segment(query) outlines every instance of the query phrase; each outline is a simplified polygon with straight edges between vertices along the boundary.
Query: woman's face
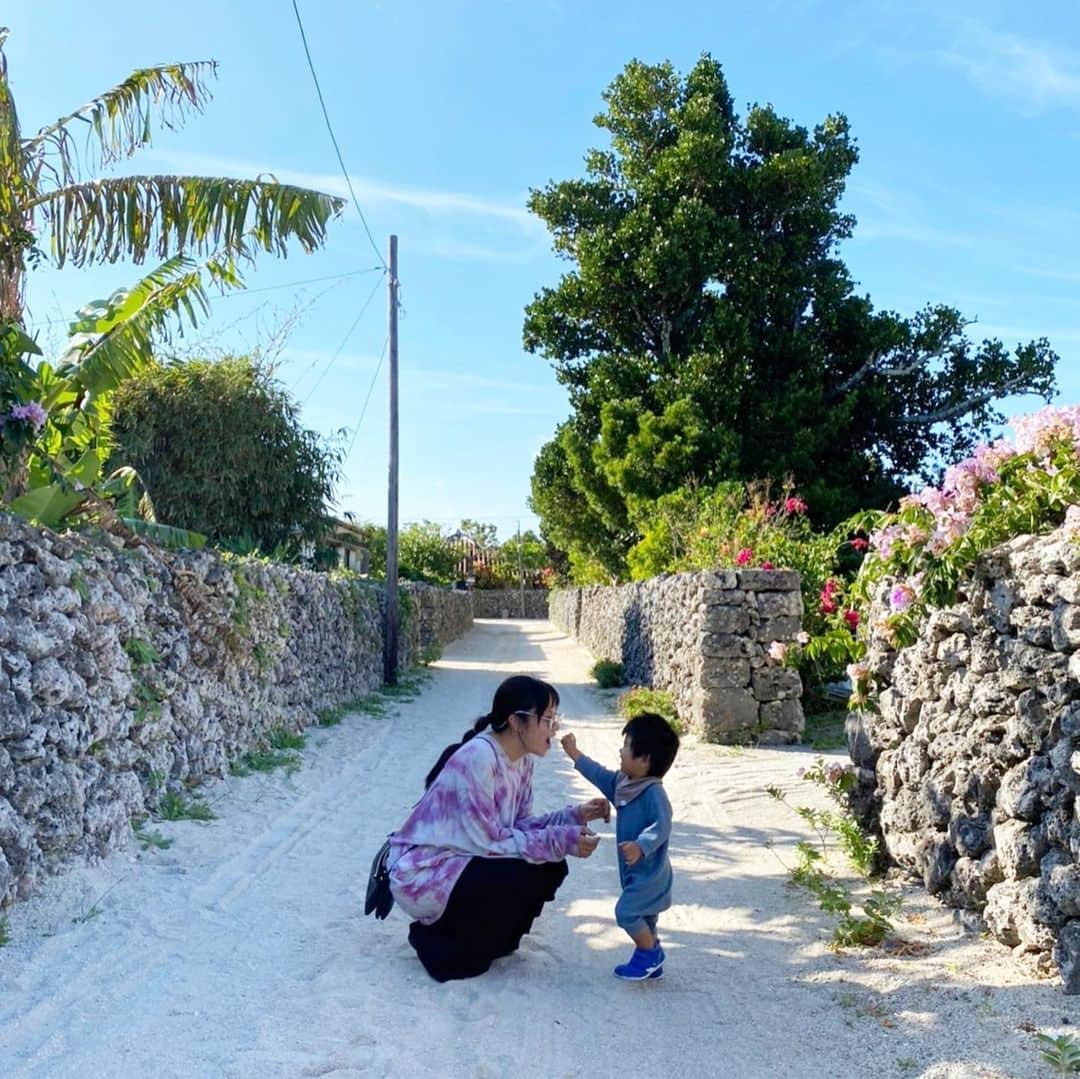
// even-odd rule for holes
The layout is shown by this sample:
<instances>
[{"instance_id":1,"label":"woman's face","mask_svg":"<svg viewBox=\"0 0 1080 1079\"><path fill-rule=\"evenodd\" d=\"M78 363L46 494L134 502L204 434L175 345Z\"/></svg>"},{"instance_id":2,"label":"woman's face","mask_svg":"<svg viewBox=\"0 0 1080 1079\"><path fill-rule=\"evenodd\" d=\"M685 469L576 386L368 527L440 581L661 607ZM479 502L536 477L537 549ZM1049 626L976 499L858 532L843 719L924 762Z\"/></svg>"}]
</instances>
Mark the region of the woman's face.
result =
<instances>
[{"instance_id":1,"label":"woman's face","mask_svg":"<svg viewBox=\"0 0 1080 1079\"><path fill-rule=\"evenodd\" d=\"M542 757L550 750L554 734L558 729L558 718L554 701L550 701L548 706L539 718L532 712L520 712L514 713L518 723L518 730L526 751Z\"/></svg>"}]
</instances>

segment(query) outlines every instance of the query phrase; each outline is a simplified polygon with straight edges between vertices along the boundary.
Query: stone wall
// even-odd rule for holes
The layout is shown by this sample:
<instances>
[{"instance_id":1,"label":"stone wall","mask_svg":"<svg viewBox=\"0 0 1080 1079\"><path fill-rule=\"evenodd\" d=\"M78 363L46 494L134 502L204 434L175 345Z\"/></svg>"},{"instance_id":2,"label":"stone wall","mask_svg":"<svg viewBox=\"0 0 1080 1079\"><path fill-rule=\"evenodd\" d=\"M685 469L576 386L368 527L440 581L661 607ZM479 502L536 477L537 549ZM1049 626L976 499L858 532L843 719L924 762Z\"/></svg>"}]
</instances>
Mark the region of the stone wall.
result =
<instances>
[{"instance_id":1,"label":"stone wall","mask_svg":"<svg viewBox=\"0 0 1080 1079\"><path fill-rule=\"evenodd\" d=\"M0 906L29 894L44 871L69 856L95 857L128 840L131 815L146 813L166 789L226 773L229 763L277 727L297 730L314 721L317 709L346 703L380 686L382 673L381 590L376 587L258 561L223 558L211 552L168 553L150 547L120 548L110 537L57 536L0 513ZM410 663L429 644L441 645L472 622L468 595L409 585L409 615L401 635L401 661Z\"/></svg>"},{"instance_id":2,"label":"stone wall","mask_svg":"<svg viewBox=\"0 0 1080 1079\"><path fill-rule=\"evenodd\" d=\"M601 658L622 661L627 681L671 692L680 716L691 728L714 742L796 743L804 727L800 678L796 670L770 663L765 652L772 641L792 642L800 628L803 608L798 574L788 571L748 570L676 574L616 587L595 586L554 591L550 601L550 620Z\"/></svg>"},{"instance_id":3,"label":"stone wall","mask_svg":"<svg viewBox=\"0 0 1080 1079\"><path fill-rule=\"evenodd\" d=\"M888 855L950 904L981 913L988 930L1000 941L1035 957L1040 966L1053 968L1053 955L1069 992L1080 992L1080 820L1076 796L1080 788L1080 550L1059 532L1046 537L1020 537L985 557L950 608L932 613L917 643L897 653L881 636L872 638L867 664L879 690L879 713L865 712L849 720L849 743L860 774L860 807L869 822L880 828ZM884 593L870 624L884 612Z\"/></svg>"},{"instance_id":4,"label":"stone wall","mask_svg":"<svg viewBox=\"0 0 1080 1079\"><path fill-rule=\"evenodd\" d=\"M525 589L525 591L508 589L474 589L471 593L473 600L473 613L476 618L511 618L548 619L548 589ZM524 613L522 613L522 596L524 596Z\"/></svg>"}]
</instances>

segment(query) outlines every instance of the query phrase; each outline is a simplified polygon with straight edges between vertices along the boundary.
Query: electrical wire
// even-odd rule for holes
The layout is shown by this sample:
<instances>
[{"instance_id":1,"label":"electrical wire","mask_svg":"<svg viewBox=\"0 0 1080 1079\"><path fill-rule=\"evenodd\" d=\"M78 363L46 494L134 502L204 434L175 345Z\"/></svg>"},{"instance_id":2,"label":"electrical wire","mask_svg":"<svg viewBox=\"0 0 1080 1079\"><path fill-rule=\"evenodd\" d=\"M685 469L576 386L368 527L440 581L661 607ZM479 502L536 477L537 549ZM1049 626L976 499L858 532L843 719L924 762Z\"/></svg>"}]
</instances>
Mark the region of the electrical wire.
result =
<instances>
[{"instance_id":1,"label":"electrical wire","mask_svg":"<svg viewBox=\"0 0 1080 1079\"><path fill-rule=\"evenodd\" d=\"M292 3L309 69L313 80L325 123L350 195L373 250L384 268L388 268L382 255L373 237L356 195L337 140L333 130L328 111L312 58L297 1L292 0Z\"/></svg>"}]
</instances>

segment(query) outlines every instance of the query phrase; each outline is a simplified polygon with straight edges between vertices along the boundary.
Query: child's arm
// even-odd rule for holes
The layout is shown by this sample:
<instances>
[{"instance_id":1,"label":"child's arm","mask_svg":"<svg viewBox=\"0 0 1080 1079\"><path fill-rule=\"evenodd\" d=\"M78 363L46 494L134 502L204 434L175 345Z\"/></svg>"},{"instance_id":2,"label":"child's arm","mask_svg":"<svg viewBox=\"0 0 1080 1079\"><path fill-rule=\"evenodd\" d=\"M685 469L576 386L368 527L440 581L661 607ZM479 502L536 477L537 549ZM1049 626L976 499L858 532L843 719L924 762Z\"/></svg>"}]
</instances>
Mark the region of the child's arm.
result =
<instances>
[{"instance_id":1,"label":"child's arm","mask_svg":"<svg viewBox=\"0 0 1080 1079\"><path fill-rule=\"evenodd\" d=\"M654 820L640 833L635 842L642 855L647 857L670 837L672 821L672 809L668 798L661 785L656 784L646 793L653 796Z\"/></svg>"},{"instance_id":2,"label":"child's arm","mask_svg":"<svg viewBox=\"0 0 1080 1079\"><path fill-rule=\"evenodd\" d=\"M575 737L572 733L566 735L560 740L566 754L574 761L575 769L597 788L609 801L614 799L615 787L618 773L607 769L581 752L577 747Z\"/></svg>"}]
</instances>

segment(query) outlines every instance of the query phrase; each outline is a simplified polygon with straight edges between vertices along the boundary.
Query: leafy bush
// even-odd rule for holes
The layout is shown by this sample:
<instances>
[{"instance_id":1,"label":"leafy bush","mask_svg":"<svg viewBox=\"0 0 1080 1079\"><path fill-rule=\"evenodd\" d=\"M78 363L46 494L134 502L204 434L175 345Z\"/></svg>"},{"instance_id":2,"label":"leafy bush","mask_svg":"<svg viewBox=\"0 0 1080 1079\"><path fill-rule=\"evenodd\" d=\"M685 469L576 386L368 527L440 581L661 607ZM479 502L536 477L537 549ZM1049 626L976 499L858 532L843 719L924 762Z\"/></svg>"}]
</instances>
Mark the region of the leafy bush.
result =
<instances>
[{"instance_id":1,"label":"leafy bush","mask_svg":"<svg viewBox=\"0 0 1080 1079\"><path fill-rule=\"evenodd\" d=\"M592 667L590 673L601 688L612 688L624 684L624 668L621 662L609 660L599 660Z\"/></svg>"},{"instance_id":2,"label":"leafy bush","mask_svg":"<svg viewBox=\"0 0 1080 1079\"><path fill-rule=\"evenodd\" d=\"M1049 407L1013 421L1016 444L1004 440L976 447L971 456L946 470L941 488L930 486L901 500L897 513L865 513L849 521L851 531L868 533L868 552L858 574L844 593L838 584L830 595L822 593L819 606L829 625L806 647L809 655L845 655L852 661L847 670L854 687L852 705L862 705L869 690L869 671L858 659L865 653L867 628L863 620L858 638L846 631L841 610L856 610L864 618L874 598L887 586L888 612L868 629L899 648L914 642L929 611L952 603L960 582L984 553L1015 535L1045 531L1063 524L1068 536L1080 540L1080 407Z\"/></svg>"},{"instance_id":3,"label":"leafy bush","mask_svg":"<svg viewBox=\"0 0 1080 1079\"><path fill-rule=\"evenodd\" d=\"M324 516L338 476L340 454L300 424L297 405L275 381L270 370L251 357L227 357L222 360L156 363L122 382L115 392L112 434L116 444L112 464L133 466L151 495L158 516L174 525L204 533L213 541L266 551L297 551L301 540L317 538L324 529Z\"/></svg>"},{"instance_id":4,"label":"leafy bush","mask_svg":"<svg viewBox=\"0 0 1080 1079\"><path fill-rule=\"evenodd\" d=\"M685 733L684 725L678 715L673 697L668 692L643 686L633 686L620 696L617 703L620 715L627 719L644 712L650 712L660 715L667 720L679 735Z\"/></svg>"}]
</instances>

